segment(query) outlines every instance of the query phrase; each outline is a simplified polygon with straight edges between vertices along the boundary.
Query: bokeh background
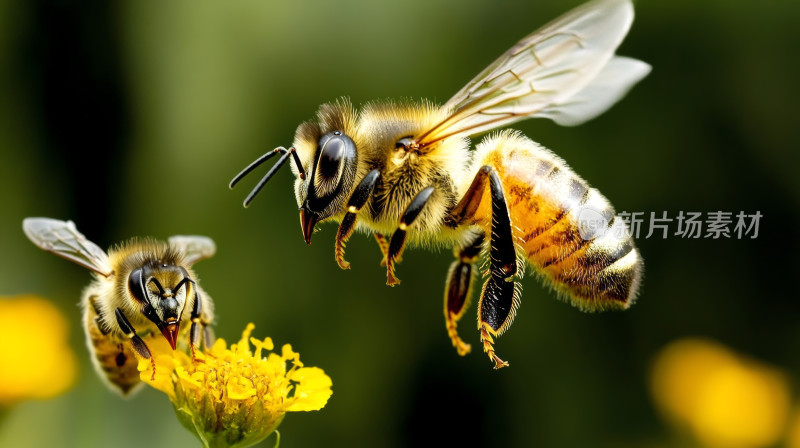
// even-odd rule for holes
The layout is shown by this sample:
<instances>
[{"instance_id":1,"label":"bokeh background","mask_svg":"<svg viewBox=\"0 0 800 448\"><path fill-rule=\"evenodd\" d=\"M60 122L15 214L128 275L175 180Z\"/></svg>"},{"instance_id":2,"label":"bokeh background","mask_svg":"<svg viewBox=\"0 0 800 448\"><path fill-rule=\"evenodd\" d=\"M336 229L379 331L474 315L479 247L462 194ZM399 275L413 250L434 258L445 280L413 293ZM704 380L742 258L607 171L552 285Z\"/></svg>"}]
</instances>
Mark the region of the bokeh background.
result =
<instances>
[{"instance_id":1,"label":"bokeh background","mask_svg":"<svg viewBox=\"0 0 800 448\"><path fill-rule=\"evenodd\" d=\"M105 390L92 370L84 345L77 301L90 276L86 270L34 248L19 227L27 215L72 219L84 234L103 248L135 235L205 234L217 241L218 254L195 268L217 305L218 335L235 340L248 321L256 323L256 336L292 343L307 364L323 367L333 379L334 395L323 412L289 415L281 427L283 446L411 446L676 447L707 446L690 428L663 409L653 392L653 365L665 346L687 337L705 337L776 373L786 405L777 435L758 444L736 443L728 446L786 446L798 404L800 371L799 211L797 104L800 3L790 0L638 1L635 24L619 52L651 63L654 71L610 112L578 128L564 128L540 119L513 126L557 152L621 211L666 212L673 218L681 211L762 213L758 239L639 238L638 245L646 261L646 277L638 303L624 313L585 314L557 300L531 276L525 279L522 305L512 329L497 342L497 350L512 366L497 372L481 352L458 358L445 333L442 314L442 290L451 253L408 250L397 272L404 284L388 289L375 242L357 234L348 246L349 271L340 271L333 259L335 225L325 225L308 248L302 240L288 169L278 174L247 211L240 206L251 182L232 192L225 187L232 176L264 151L291 143L296 125L312 117L319 104L347 95L357 104L383 98L427 98L441 103L522 36L581 2L574 0L340 2L262 1L129 1L75 4L53 0L4 0L0 12L0 295L35 293L51 299L70 321L69 343L78 354L79 376L73 390L52 400L23 402L0 411L0 447L191 446L196 442L177 423L167 397L152 389L126 401ZM477 349L474 305L461 325L461 336ZM29 339L23 331L0 344L25 344ZM737 402L737 394L722 394L719 403Z\"/></svg>"}]
</instances>

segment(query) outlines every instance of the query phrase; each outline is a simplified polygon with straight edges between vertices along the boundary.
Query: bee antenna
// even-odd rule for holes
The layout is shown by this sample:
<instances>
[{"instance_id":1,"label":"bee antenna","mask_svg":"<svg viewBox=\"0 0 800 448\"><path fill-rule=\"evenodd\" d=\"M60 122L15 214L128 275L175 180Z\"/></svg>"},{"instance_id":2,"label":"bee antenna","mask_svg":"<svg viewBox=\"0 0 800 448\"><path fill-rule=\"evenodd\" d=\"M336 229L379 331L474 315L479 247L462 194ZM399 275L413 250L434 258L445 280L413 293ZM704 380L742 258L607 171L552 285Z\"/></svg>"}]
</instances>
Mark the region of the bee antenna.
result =
<instances>
[{"instance_id":1,"label":"bee antenna","mask_svg":"<svg viewBox=\"0 0 800 448\"><path fill-rule=\"evenodd\" d=\"M263 187L266 183L280 168L286 161L291 154L298 170L300 179L305 179L305 173L299 158L294 147L287 149L283 147L279 147L274 150L266 153L254 161L233 178L229 184L229 188L233 189L240 180L263 163L278 153L283 154L280 158L259 182L245 199L243 203L244 207L248 207L250 203Z\"/></svg>"},{"instance_id":2,"label":"bee antenna","mask_svg":"<svg viewBox=\"0 0 800 448\"><path fill-rule=\"evenodd\" d=\"M272 151L267 152L251 163L239 173L230 181L229 186L230 190L234 188L236 184L248 174L264 162L272 157L283 149L285 149L280 147Z\"/></svg>"}]
</instances>

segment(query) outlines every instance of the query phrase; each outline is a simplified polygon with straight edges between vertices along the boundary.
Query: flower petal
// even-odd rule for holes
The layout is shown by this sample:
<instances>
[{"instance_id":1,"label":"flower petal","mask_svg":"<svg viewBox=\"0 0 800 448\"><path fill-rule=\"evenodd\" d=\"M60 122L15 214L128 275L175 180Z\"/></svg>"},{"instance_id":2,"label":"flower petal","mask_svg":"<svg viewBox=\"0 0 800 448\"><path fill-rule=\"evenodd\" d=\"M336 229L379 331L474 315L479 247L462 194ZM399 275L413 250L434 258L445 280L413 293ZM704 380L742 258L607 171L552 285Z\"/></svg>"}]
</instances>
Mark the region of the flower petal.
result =
<instances>
[{"instance_id":1,"label":"flower petal","mask_svg":"<svg viewBox=\"0 0 800 448\"><path fill-rule=\"evenodd\" d=\"M291 381L296 381L294 393L294 399L285 411L309 411L318 410L324 407L332 394L332 382L329 376L325 374L322 369L315 367L303 367L289 373L287 376Z\"/></svg>"}]
</instances>

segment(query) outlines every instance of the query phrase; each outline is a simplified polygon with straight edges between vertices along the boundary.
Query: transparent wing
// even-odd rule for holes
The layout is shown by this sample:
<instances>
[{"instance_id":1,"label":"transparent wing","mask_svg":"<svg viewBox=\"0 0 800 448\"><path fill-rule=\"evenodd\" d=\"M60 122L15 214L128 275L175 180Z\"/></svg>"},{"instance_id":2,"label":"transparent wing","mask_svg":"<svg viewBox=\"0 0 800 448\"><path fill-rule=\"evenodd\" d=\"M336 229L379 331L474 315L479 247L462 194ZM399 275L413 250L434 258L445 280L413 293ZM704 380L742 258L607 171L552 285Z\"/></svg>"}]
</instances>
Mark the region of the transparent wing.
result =
<instances>
[{"instance_id":1,"label":"transparent wing","mask_svg":"<svg viewBox=\"0 0 800 448\"><path fill-rule=\"evenodd\" d=\"M632 69L635 73L617 78L603 77L603 82L596 85L592 82L602 73L629 29L633 19L633 7L630 0L595 0L573 10L524 38L485 69L447 102L443 107L451 112L449 116L417 139L417 144L422 148L453 135L469 136L503 126L529 117L566 117L559 123L578 124L601 113L622 97L632 85L649 72L649 66L643 62L614 64L614 69ZM570 102L580 92L585 93L579 102ZM569 106L593 103L591 107ZM627 58L618 58L625 61L635 61ZM604 88L611 88L612 94Z\"/></svg>"},{"instance_id":2,"label":"transparent wing","mask_svg":"<svg viewBox=\"0 0 800 448\"><path fill-rule=\"evenodd\" d=\"M216 250L216 245L212 239L204 236L186 235L176 235L168 238L168 243L172 246L177 248L185 254L185 260L187 264L193 264L204 259L209 258L215 254Z\"/></svg>"},{"instance_id":3,"label":"transparent wing","mask_svg":"<svg viewBox=\"0 0 800 448\"><path fill-rule=\"evenodd\" d=\"M554 104L537 113L536 117L548 118L563 126L576 126L594 118L604 112L623 97L639 81L651 71L650 65L635 59L624 57L614 56L588 85L566 100L560 103Z\"/></svg>"},{"instance_id":4,"label":"transparent wing","mask_svg":"<svg viewBox=\"0 0 800 448\"><path fill-rule=\"evenodd\" d=\"M64 258L91 270L106 277L113 275L113 270L106 252L90 241L76 229L75 224L71 221L63 221L47 218L25 218L23 222L23 230L27 237L36 245L42 249Z\"/></svg>"}]
</instances>

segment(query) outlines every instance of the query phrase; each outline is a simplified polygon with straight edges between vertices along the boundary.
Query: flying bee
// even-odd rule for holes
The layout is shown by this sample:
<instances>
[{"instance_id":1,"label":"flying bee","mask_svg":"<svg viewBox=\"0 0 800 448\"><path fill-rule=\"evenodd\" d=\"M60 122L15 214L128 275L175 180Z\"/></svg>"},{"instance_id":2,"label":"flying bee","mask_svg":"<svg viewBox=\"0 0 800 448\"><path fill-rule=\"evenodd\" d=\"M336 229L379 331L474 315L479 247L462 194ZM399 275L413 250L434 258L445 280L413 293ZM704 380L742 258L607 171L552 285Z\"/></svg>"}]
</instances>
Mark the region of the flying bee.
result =
<instances>
[{"instance_id":1,"label":"flying bee","mask_svg":"<svg viewBox=\"0 0 800 448\"><path fill-rule=\"evenodd\" d=\"M23 229L28 238L40 248L69 260L94 272L94 280L82 291L81 302L87 345L92 355L92 362L99 375L110 388L124 395L131 393L140 382L137 357L149 359L155 376L155 362L146 341L162 335L174 351L180 337L189 333L189 344L193 354L203 338L207 346L213 337L210 325L213 320L213 302L197 283L197 278L191 268L195 262L212 256L216 249L213 240L202 236L172 236L165 242L149 239L132 239L106 252L83 236L76 228L73 222L44 218L26 218L23 222ZM192 325L181 325L188 321Z\"/></svg>"},{"instance_id":2,"label":"flying bee","mask_svg":"<svg viewBox=\"0 0 800 448\"><path fill-rule=\"evenodd\" d=\"M497 369L509 365L494 352L494 339L510 328L520 302L520 280L526 261L560 296L585 311L628 308L635 299L643 271L643 261L625 224L605 197L575 173L558 156L518 132L507 130L491 134L471 151L469 137L531 117L546 117L562 125L577 125L599 115L623 97L631 87L650 72L649 64L614 54L633 21L633 7L630 0L595 0L579 7L522 39L440 107L427 102L372 102L357 112L346 98L320 107L315 120L299 125L291 148L280 147L256 159L231 181L230 188L270 157L282 155L243 202L246 208L275 172L290 159L303 236L308 244L318 222L339 221L334 257L342 270L350 267L344 256L346 242L356 229L373 233L382 251L388 286L400 283L394 272L407 242L454 247L455 260L448 271L443 298L447 333L461 356L471 351L455 330L468 305L477 262L484 253L483 284L478 305L478 327L482 348Z\"/></svg>"}]
</instances>

